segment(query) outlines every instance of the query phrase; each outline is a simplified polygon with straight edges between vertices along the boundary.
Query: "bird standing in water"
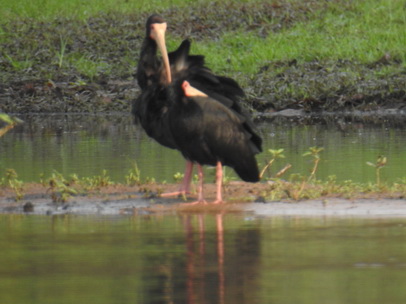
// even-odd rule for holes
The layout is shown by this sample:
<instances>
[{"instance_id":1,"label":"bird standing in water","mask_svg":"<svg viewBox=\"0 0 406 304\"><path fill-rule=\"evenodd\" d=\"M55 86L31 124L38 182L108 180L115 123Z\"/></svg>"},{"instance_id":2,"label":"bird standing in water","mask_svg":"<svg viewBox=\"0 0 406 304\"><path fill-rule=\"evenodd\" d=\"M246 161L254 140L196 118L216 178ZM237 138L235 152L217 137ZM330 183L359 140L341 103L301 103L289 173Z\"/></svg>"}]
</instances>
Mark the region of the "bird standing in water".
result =
<instances>
[{"instance_id":1,"label":"bird standing in water","mask_svg":"<svg viewBox=\"0 0 406 304\"><path fill-rule=\"evenodd\" d=\"M254 126L249 117L240 104L240 100L244 95L243 91L235 81L229 78L215 75L212 71L205 66L204 57L200 55L190 55L190 42L186 39L175 52L167 54L165 43L165 38L166 23L163 18L157 15L153 15L147 19L146 29L147 33L141 51L140 59L137 70L137 79L142 91L140 96L133 105L133 113L148 135L164 146L179 150L187 160L185 175L180 191L173 194L188 193L193 166L193 162L197 164L199 177L198 198L197 203L205 202L203 194L203 174L202 165L216 166L216 173L217 195L214 203L223 202L222 193L222 165L231 166L244 181L253 182L259 181L259 174L255 154L261 152L262 139L256 134ZM157 57L157 47L161 50L162 60Z\"/></svg>"}]
</instances>

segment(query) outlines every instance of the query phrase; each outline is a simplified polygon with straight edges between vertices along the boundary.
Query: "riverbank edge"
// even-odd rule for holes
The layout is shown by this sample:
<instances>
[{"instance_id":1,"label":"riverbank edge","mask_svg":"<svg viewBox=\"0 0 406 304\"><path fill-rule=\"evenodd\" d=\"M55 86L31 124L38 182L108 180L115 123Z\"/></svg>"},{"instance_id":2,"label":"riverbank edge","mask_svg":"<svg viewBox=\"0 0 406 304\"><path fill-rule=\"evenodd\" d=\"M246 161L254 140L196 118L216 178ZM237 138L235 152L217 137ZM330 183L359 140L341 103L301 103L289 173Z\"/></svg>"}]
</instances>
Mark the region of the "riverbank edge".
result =
<instances>
[{"instance_id":1,"label":"riverbank edge","mask_svg":"<svg viewBox=\"0 0 406 304\"><path fill-rule=\"evenodd\" d=\"M0 197L0 214L53 215L83 215L106 216L120 215L143 216L158 214L195 213L244 213L259 217L280 216L316 217L331 216L378 217L406 217L406 198L392 198L379 195L372 195L368 196L356 195L352 198L332 197L325 197L295 201L291 200L279 200L271 201L260 196L261 184L256 184L251 188L245 188L243 192L232 192L227 196L225 204L211 204L213 185L208 184L208 204L188 204L193 201L193 196L187 201L180 198L161 198L154 192L148 193L142 192L136 187L126 187L118 186L87 194L71 196L66 202L56 202L52 192L42 187L25 194L22 199L16 201L15 197L10 191L2 193ZM167 185L165 189L177 187L175 185ZM238 187L239 191L245 187Z\"/></svg>"}]
</instances>

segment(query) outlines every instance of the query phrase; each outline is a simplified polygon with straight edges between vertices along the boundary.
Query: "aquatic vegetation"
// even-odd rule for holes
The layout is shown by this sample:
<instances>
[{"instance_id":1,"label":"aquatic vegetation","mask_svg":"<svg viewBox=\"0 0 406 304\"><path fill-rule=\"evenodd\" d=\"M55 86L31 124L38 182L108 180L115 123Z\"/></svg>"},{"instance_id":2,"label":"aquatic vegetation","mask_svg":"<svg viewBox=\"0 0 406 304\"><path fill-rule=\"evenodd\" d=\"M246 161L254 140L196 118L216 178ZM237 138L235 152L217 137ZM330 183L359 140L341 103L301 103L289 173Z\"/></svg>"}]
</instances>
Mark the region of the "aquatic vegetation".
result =
<instances>
[{"instance_id":1,"label":"aquatic vegetation","mask_svg":"<svg viewBox=\"0 0 406 304\"><path fill-rule=\"evenodd\" d=\"M279 179L271 182L266 190L262 195L269 201L287 200L298 201L311 199L330 198L342 198L346 199L369 198L377 199L378 198L405 198L406 192L406 184L402 182L391 184L382 184L379 186L375 184L367 183L366 184L353 182L354 181L349 180L341 182L335 181L334 177L326 181L316 180L310 183L306 183L306 177L302 176L296 176L288 181L286 181Z\"/></svg>"},{"instance_id":2,"label":"aquatic vegetation","mask_svg":"<svg viewBox=\"0 0 406 304\"><path fill-rule=\"evenodd\" d=\"M270 197L275 200L276 196L280 198L284 197L296 200L320 196L320 194L313 191L309 191L308 183L312 181L316 181L316 174L320 159L320 152L324 149L320 147L310 147L308 151L303 154L304 157L311 156L313 159L313 165L311 169L310 174L308 177L298 174L291 174L289 178L289 182L282 181L278 178L292 167L288 164L278 172L272 180ZM260 174L262 179L264 174L277 159L286 158L283 154L284 149L269 149L269 153L272 155L272 159L265 165Z\"/></svg>"},{"instance_id":3,"label":"aquatic vegetation","mask_svg":"<svg viewBox=\"0 0 406 304\"><path fill-rule=\"evenodd\" d=\"M375 168L375 172L371 171L371 175L375 174L376 182L361 183L350 180L341 181L337 180L336 176L332 175L323 180L317 178L317 172L322 164L320 154L324 148L312 146L302 156L304 161L311 156L311 166L308 174L291 173L286 179L280 178L282 170L284 174L291 165L287 165L276 173L267 177L263 176L261 182L256 184L233 182L231 177L227 175L224 185L224 189L227 193L227 200L231 202L244 202L258 200L264 202L283 200L284 201L298 201L312 199L339 198L351 199L362 198L406 198L406 177L389 183L382 179L379 171L387 165L387 157L378 155L376 162L364 164ZM107 197L112 193L121 193L128 196L133 195L134 187L136 192L142 193L145 198L156 199L169 188L177 185L162 183L157 183L153 177L141 178L141 174L136 162L125 176L125 185L113 181L105 169L98 175L91 177L80 177L75 174L66 177L55 171L50 177L40 176L40 183L33 186L39 191L43 191L54 202L66 202L79 195L89 196L96 195L102 195ZM0 191L8 196L12 196L16 200L22 200L25 195L30 193L32 185L28 185L22 181L18 180L17 172L13 169L7 169L0 181ZM267 152L272 156L262 171L269 170L278 161L284 159L283 149L271 149ZM128 194L130 190L132 194Z\"/></svg>"},{"instance_id":4,"label":"aquatic vegetation","mask_svg":"<svg viewBox=\"0 0 406 304\"><path fill-rule=\"evenodd\" d=\"M62 174L56 172L51 175L48 181L49 188L48 188L47 192L49 192L51 197L52 201L56 203L60 202L63 203L67 202L72 195L77 195L78 191L77 190L73 188L73 185L76 181L76 175L72 181L69 181L64 178Z\"/></svg>"},{"instance_id":5,"label":"aquatic vegetation","mask_svg":"<svg viewBox=\"0 0 406 304\"><path fill-rule=\"evenodd\" d=\"M381 181L380 172L381 169L386 166L387 162L387 158L385 156L381 155L379 155L375 163L367 162L367 166L368 165L375 168L376 178L376 183L379 187L381 185Z\"/></svg>"},{"instance_id":6,"label":"aquatic vegetation","mask_svg":"<svg viewBox=\"0 0 406 304\"><path fill-rule=\"evenodd\" d=\"M223 169L223 186L227 186L231 182L237 178L233 176L229 173L232 173L233 170L231 168L224 166ZM215 171L213 171L213 175L215 175ZM215 178L214 176L214 180L215 182Z\"/></svg>"},{"instance_id":7,"label":"aquatic vegetation","mask_svg":"<svg viewBox=\"0 0 406 304\"><path fill-rule=\"evenodd\" d=\"M41 176L42 184L46 182L45 186L48 186L47 193L50 193L50 196L53 202L61 202L65 203L73 196L81 194L85 195L87 194L91 194L92 191L98 191L103 188L105 188L114 184L110 179L108 175L106 170L103 170L101 175L90 177L79 178L75 173L66 178L60 173L56 172L52 173L51 177L47 179L42 177Z\"/></svg>"},{"instance_id":8,"label":"aquatic vegetation","mask_svg":"<svg viewBox=\"0 0 406 304\"><path fill-rule=\"evenodd\" d=\"M108 175L107 170L102 170L102 174L101 175L97 175L90 178L85 178L83 179L83 183L85 184L87 189L90 190L100 189L108 186L114 184L114 182L110 180L110 178Z\"/></svg>"},{"instance_id":9,"label":"aquatic vegetation","mask_svg":"<svg viewBox=\"0 0 406 304\"><path fill-rule=\"evenodd\" d=\"M358 197L369 196L379 196L401 198L405 197L406 180L401 180L393 184L382 183L380 176L380 171L387 163L387 157L380 155L377 159L375 164L367 161L367 165L375 167L376 183L356 183L350 180L339 182L334 175L328 177L326 181L316 179L316 173L321 160L320 153L324 149L321 147L311 147L303 155L303 157L312 157L313 164L311 168L309 176L305 176L300 174L294 173L289 176L288 181L283 180L279 178L272 178L268 179L269 187L263 195L270 200L292 199L296 201L300 200L313 199L323 197L341 197L349 199ZM273 156L280 155L284 150L268 150ZM275 157L262 169L265 171L276 158Z\"/></svg>"},{"instance_id":10,"label":"aquatic vegetation","mask_svg":"<svg viewBox=\"0 0 406 304\"><path fill-rule=\"evenodd\" d=\"M351 180L342 180L333 175L320 179L321 172L327 164L328 150L317 146L312 146L308 148L301 149L293 156L286 151L277 147L268 150L264 158L261 183L245 184L238 180L234 181L227 174L223 189L227 192L227 198L230 202L261 201L265 202L282 200L287 201L297 201L310 199L341 198L349 199L364 198L406 198L406 178L394 180L384 174L386 169L382 171L390 161L388 157L381 155L377 157L375 162L367 162L363 161L359 164L365 168L365 173L369 182L355 182ZM107 170L102 170L100 174L88 177L84 177L74 174L66 176L54 171L50 176L41 175L37 184L27 183L19 179L16 170L8 169L0 173L0 191L3 197L20 200L32 193L32 187L44 196L55 202L66 202L80 195L87 196L99 195L108 197L113 191L127 197L131 196L135 193L143 193L145 197L160 201L165 199L159 197L160 193L177 189L173 182L167 183L156 182L155 178L142 176L137 163L133 162L133 167L123 170L123 179L119 176L110 177ZM174 177L182 178L182 174L178 173ZM373 154L368 154L370 159L375 158ZM295 162L291 157L299 157ZM287 163L292 160L293 166ZM211 183L209 187L215 187ZM332 174L337 173L333 170Z\"/></svg>"},{"instance_id":11,"label":"aquatic vegetation","mask_svg":"<svg viewBox=\"0 0 406 304\"><path fill-rule=\"evenodd\" d=\"M262 179L266 171L271 167L275 160L281 158L285 158L285 154L284 156L283 153L284 149L269 149L268 151L272 156L271 160L267 163L261 171L260 174L260 179Z\"/></svg>"},{"instance_id":12,"label":"aquatic vegetation","mask_svg":"<svg viewBox=\"0 0 406 304\"><path fill-rule=\"evenodd\" d=\"M24 185L23 181L16 179L19 177L18 176L17 172L13 169L6 169L5 174L5 175L0 181L0 185L4 187L8 187L11 188L15 195L15 200L18 201L22 199L24 195L23 190L23 185Z\"/></svg>"},{"instance_id":13,"label":"aquatic vegetation","mask_svg":"<svg viewBox=\"0 0 406 304\"><path fill-rule=\"evenodd\" d=\"M145 182L147 184L155 184L156 182L155 178L153 177L146 177Z\"/></svg>"},{"instance_id":14,"label":"aquatic vegetation","mask_svg":"<svg viewBox=\"0 0 406 304\"><path fill-rule=\"evenodd\" d=\"M184 176L184 173L178 172L176 172L173 177L175 183L179 183L183 180Z\"/></svg>"},{"instance_id":15,"label":"aquatic vegetation","mask_svg":"<svg viewBox=\"0 0 406 304\"><path fill-rule=\"evenodd\" d=\"M23 182L17 179L18 176L16 171L13 169L6 169L5 177L0 180L0 185L4 187L4 186L8 186L14 191L15 195L15 200L18 201L23 198L24 194L23 193ZM14 117L8 115L4 113L0 113L0 121L6 122L6 126L0 128L0 137L1 137L17 125L23 122L21 119Z\"/></svg>"},{"instance_id":16,"label":"aquatic vegetation","mask_svg":"<svg viewBox=\"0 0 406 304\"><path fill-rule=\"evenodd\" d=\"M140 185L141 183L141 171L140 171L136 162L134 162L133 167L128 171L128 175L125 176L126 184L130 186Z\"/></svg>"},{"instance_id":17,"label":"aquatic vegetation","mask_svg":"<svg viewBox=\"0 0 406 304\"><path fill-rule=\"evenodd\" d=\"M316 147L310 147L308 151L303 154L303 156L311 156L313 159L313 166L310 174L307 181L311 181L311 180L316 178L316 173L320 160L320 153L324 148L314 146Z\"/></svg>"}]
</instances>

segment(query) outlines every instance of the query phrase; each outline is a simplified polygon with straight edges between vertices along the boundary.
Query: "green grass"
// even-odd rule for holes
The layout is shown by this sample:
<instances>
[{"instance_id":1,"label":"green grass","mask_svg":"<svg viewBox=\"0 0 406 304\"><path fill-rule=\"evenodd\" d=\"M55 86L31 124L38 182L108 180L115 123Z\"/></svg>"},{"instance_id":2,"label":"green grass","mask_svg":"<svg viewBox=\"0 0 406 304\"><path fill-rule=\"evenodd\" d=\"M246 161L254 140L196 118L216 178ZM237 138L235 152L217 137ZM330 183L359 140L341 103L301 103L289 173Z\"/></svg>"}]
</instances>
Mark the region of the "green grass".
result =
<instances>
[{"instance_id":1,"label":"green grass","mask_svg":"<svg viewBox=\"0 0 406 304\"><path fill-rule=\"evenodd\" d=\"M53 0L22 0L18 1L8 0L3 0L2 9L0 12L0 23L17 18L32 18L41 21L48 21L57 18L79 19L84 20L100 13L111 12L129 13L154 11L157 8L164 9L174 5L178 6L182 6L195 1L187 0L172 0L168 1L150 0L88 0L63 0L59 1Z\"/></svg>"},{"instance_id":2,"label":"green grass","mask_svg":"<svg viewBox=\"0 0 406 304\"><path fill-rule=\"evenodd\" d=\"M305 18L300 18L290 26L285 26L279 31L270 31L265 39L254 32L247 32L245 28L221 32L219 40L205 39L194 43L193 52L206 54L208 62L217 70L226 71L238 71L244 73L254 73L263 64L270 61L288 61L294 59L301 61L346 59L359 61L364 63L375 61L387 53L393 58L405 64L406 60L406 9L403 0L363 0L359 1L337 1L328 2L323 5L316 5L305 13ZM101 13L118 12L124 15L160 11L165 15L165 9L172 7L180 8L190 2L192 7L196 7L197 12L203 11L204 4L211 1L187 1L183 0L159 1L130 1L97 0L85 1L80 0L60 1L33 0L19 1L5 0L0 13L0 19L4 22L17 19L32 18L39 21L47 21L59 18L85 20ZM168 33L170 46L177 44L181 39ZM17 69L25 66L31 60L13 61ZM301 2L297 0L286 0L279 3L293 5ZM265 22L272 24L278 20L264 18ZM65 37L59 37L60 41L66 43ZM295 16L283 17L295 20ZM230 1L230 3L240 3L243 1ZM0 31L0 37L5 34ZM207 18L211 17L209 12ZM313 5L309 2L308 6Z\"/></svg>"},{"instance_id":3,"label":"green grass","mask_svg":"<svg viewBox=\"0 0 406 304\"><path fill-rule=\"evenodd\" d=\"M3 0L0 16L0 80L3 84L48 79L61 82L82 80L88 83L99 83L109 79L132 80L138 59L139 51L144 34L145 17L154 12L161 13L167 20L169 25L167 37L168 49L173 51L182 40L188 37L193 41L192 54L205 54L207 64L214 72L235 78L247 91L248 101L252 107L260 111L270 108L282 109L294 102L317 100L323 102L322 108L332 110L351 105L381 104L390 99L402 99L404 92L406 57L406 8L403 0L361 0L357 1L339 0L332 1L312 0L282 0L278 1L252 0L243 1L233 0L214 2L210 0L189 1L181 0L162 1L110 0L73 0L49 1L43 0L19 1ZM312 105L301 103L301 107L310 110ZM351 102L352 96L358 96L362 99Z\"/></svg>"},{"instance_id":4,"label":"green grass","mask_svg":"<svg viewBox=\"0 0 406 304\"><path fill-rule=\"evenodd\" d=\"M390 1L386 0L375 1L370 0L355 1L350 5L342 7L331 4L327 12L322 16L319 11L312 13L308 20L297 23L293 26L278 32L272 32L264 39L255 34L238 31L225 33L219 41L212 42L204 41L195 43L193 52L207 54L207 59L211 64L224 71L233 70L245 73L255 73L260 66L269 61L289 61L295 59L299 61L326 60L351 60L366 63L378 60L387 53L394 59L402 62L404 67L406 60L406 9L403 1L399 0Z\"/></svg>"},{"instance_id":5,"label":"green grass","mask_svg":"<svg viewBox=\"0 0 406 304\"><path fill-rule=\"evenodd\" d=\"M392 183L382 182L377 178L377 183L357 183L350 180L341 182L337 181L335 176L329 176L327 180L316 179L315 174L318 165L314 165L314 171L308 176L303 176L299 174L291 174L288 180L277 178L266 179L268 183L263 183L263 187L255 195L264 197L269 201L295 201L313 199L340 198L348 199L367 198L371 199L386 198L404 198L406 194L406 184L404 179ZM26 194L26 188L32 189L34 185L38 192L44 192L44 196L49 195L53 202L59 203L63 203L68 201L78 194L91 196L95 194L100 194L102 189L111 189L115 187L121 187L122 191L126 187L137 187L139 192L143 192L147 196L156 192L160 193L166 185L164 184L157 184L153 178L146 178L141 181L139 170L135 171L135 175L126 176L126 184L122 184L112 181L105 169L100 176L86 177L79 178L76 174L66 177L59 173L55 172L49 177L43 179L41 183L25 183L18 179L17 172L13 169L7 169L4 174L4 177L0 177L0 194L8 193L12 192L16 201L23 199ZM244 197L229 197L228 200L246 200L251 201L252 197L248 199ZM227 182L225 179L223 187L228 188ZM105 197L108 198L108 192L105 192ZM115 190L112 195L116 194Z\"/></svg>"}]
</instances>

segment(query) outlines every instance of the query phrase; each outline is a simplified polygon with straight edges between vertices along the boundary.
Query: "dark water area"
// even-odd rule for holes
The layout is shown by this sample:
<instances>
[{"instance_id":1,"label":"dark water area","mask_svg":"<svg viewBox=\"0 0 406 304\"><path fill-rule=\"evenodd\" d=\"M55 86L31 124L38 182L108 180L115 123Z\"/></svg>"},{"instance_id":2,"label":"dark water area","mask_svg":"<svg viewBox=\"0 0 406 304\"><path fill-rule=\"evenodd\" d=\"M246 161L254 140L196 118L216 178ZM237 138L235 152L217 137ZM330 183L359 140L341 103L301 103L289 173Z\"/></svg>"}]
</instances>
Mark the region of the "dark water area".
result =
<instances>
[{"instance_id":1,"label":"dark water area","mask_svg":"<svg viewBox=\"0 0 406 304\"><path fill-rule=\"evenodd\" d=\"M405 219L350 218L253 217L241 214L180 214L176 215L135 217L47 216L0 215L0 303L58 304L63 303L211 303L302 303L403 304L406 300L406 223Z\"/></svg>"},{"instance_id":2,"label":"dark water area","mask_svg":"<svg viewBox=\"0 0 406 304\"><path fill-rule=\"evenodd\" d=\"M18 178L24 181L39 181L41 175L47 178L55 171L67 177L72 174L76 174L80 177L90 177L101 174L105 169L113 181L123 182L127 174L136 164L140 170L142 179L152 178L158 181L174 182L173 174L184 171L184 160L179 152L162 147L146 136L142 129L133 124L131 115L118 113L106 116L94 115L37 115L19 116L26 122L12 130L0 139L0 171L13 167L18 174ZM334 174L338 180L352 180L358 182L375 182L375 170L365 162L374 163L379 155L385 155L388 160L387 166L381 170L382 180L392 182L405 178L406 140L406 129L403 117L395 116L381 119L353 118L349 117L311 118L307 117L297 118L278 117L261 121L256 124L264 140L264 152L257 157L261 169L272 158L267 149L284 149L285 158L276 161L269 174L274 174L288 163L292 164L292 168L285 175L286 180L293 173L308 175L312 166L312 158L302 156L312 146L323 147L317 178L326 179ZM208 182L214 179L213 169L206 169ZM227 170L227 175L237 179L231 170Z\"/></svg>"}]
</instances>

